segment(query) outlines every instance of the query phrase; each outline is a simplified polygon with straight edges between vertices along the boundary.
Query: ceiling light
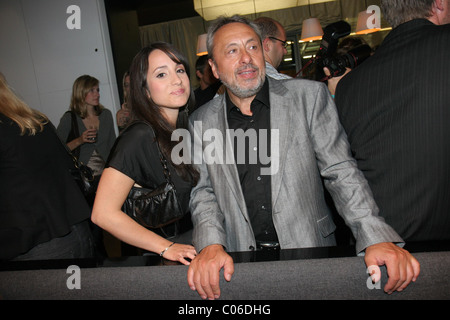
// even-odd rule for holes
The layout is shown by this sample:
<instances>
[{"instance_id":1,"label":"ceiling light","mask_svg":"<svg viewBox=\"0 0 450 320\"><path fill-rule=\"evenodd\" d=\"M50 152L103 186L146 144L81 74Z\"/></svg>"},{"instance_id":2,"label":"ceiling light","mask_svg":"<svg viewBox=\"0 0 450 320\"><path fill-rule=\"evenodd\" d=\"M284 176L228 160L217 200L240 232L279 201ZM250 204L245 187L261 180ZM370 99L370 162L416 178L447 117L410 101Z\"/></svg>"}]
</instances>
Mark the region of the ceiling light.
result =
<instances>
[{"instance_id":1,"label":"ceiling light","mask_svg":"<svg viewBox=\"0 0 450 320\"><path fill-rule=\"evenodd\" d=\"M199 56L205 55L208 54L206 42L207 35L206 33L198 36L197 45L197 51L196 55Z\"/></svg>"},{"instance_id":2,"label":"ceiling light","mask_svg":"<svg viewBox=\"0 0 450 320\"><path fill-rule=\"evenodd\" d=\"M304 41L310 41L319 40L322 38L323 34L323 30L320 24L320 21L316 18L310 18L303 21L302 27L301 40Z\"/></svg>"}]
</instances>

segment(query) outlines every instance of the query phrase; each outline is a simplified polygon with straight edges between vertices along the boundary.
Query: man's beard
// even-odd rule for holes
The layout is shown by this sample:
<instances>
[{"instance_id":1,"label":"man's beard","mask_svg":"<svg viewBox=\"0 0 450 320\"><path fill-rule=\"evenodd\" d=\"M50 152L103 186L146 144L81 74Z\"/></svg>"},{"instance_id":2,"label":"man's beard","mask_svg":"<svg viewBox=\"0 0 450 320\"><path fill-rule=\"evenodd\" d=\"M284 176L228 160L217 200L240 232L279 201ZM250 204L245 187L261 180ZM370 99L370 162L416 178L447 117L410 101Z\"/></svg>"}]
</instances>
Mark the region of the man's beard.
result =
<instances>
[{"instance_id":1,"label":"man's beard","mask_svg":"<svg viewBox=\"0 0 450 320\"><path fill-rule=\"evenodd\" d=\"M219 77L223 84L237 97L242 99L251 97L255 95L260 91L264 84L265 80L265 75L263 74L260 75L259 81L254 88L245 88L241 87L236 83L228 83L226 77L222 77L222 74L219 73ZM259 70L259 68L251 64L246 66L242 67L235 71L235 76L239 71L239 69L244 69L250 67L256 70Z\"/></svg>"}]
</instances>

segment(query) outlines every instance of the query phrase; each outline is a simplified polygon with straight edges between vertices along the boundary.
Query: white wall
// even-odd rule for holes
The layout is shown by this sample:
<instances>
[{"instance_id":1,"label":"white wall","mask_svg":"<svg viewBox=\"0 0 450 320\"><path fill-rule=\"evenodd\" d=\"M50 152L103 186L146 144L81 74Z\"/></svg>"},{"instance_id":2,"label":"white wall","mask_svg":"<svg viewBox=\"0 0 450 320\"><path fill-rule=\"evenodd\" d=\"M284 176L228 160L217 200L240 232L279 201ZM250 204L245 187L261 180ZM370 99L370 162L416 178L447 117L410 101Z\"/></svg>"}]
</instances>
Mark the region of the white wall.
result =
<instances>
[{"instance_id":1,"label":"white wall","mask_svg":"<svg viewBox=\"0 0 450 320\"><path fill-rule=\"evenodd\" d=\"M114 116L120 105L106 15L104 4L102 0L0 0L0 70L5 76L10 85L31 107L39 110L47 115L56 127L63 113L68 110L73 82L79 75L88 74L100 80L100 102L106 107L111 110ZM73 12L67 13L67 9L71 4L80 7L80 30L67 28L67 20L72 21Z\"/></svg>"}]
</instances>

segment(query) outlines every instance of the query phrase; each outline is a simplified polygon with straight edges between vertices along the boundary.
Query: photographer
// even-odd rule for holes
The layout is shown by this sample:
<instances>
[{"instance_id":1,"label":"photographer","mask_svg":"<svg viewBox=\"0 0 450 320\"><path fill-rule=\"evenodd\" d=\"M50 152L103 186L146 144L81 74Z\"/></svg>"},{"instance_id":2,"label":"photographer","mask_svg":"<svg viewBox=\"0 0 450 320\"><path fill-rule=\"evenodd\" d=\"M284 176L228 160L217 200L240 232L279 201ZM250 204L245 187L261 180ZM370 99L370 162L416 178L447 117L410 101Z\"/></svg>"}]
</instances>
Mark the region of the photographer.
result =
<instances>
[{"instance_id":1,"label":"photographer","mask_svg":"<svg viewBox=\"0 0 450 320\"><path fill-rule=\"evenodd\" d=\"M349 72L361 64L374 53L371 48L362 38L353 36L347 37L351 31L351 26L346 22L341 20L328 25L324 28L324 32L320 46L314 58L309 61L297 75L302 72L311 65L315 70L315 80L323 82L327 82L328 88L334 99L337 83ZM345 37L339 44L339 40L344 37Z\"/></svg>"},{"instance_id":2,"label":"photographer","mask_svg":"<svg viewBox=\"0 0 450 320\"><path fill-rule=\"evenodd\" d=\"M380 208L380 215L407 241L450 240L450 140L450 91L448 86L450 41L450 1L438 0L431 1L381 0L381 8L387 21L392 25L393 29L372 57L360 67L346 75L338 84L336 92L336 102L341 122L348 136L352 152L369 183L376 202Z\"/></svg>"},{"instance_id":3,"label":"photographer","mask_svg":"<svg viewBox=\"0 0 450 320\"><path fill-rule=\"evenodd\" d=\"M343 39L342 39L337 48L336 52L339 56L343 56L354 49L364 45L368 46L366 42L361 37L349 36ZM335 96L336 87L340 80L353 69L345 65L344 66L344 73L337 76L333 76L332 73L333 70L330 70L330 67L326 66L323 67L323 71L327 79L327 85L329 90L333 97ZM343 72L339 69L339 73Z\"/></svg>"}]
</instances>

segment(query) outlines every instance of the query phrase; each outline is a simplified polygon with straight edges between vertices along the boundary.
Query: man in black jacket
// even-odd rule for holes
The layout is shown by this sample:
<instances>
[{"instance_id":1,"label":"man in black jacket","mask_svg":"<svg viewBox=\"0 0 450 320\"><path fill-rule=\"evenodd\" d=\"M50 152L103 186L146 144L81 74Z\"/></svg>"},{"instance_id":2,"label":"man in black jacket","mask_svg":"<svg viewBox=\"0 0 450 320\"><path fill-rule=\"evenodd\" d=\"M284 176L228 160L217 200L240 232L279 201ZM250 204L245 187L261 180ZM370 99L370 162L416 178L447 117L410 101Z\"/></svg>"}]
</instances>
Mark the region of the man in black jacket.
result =
<instances>
[{"instance_id":1,"label":"man in black jacket","mask_svg":"<svg viewBox=\"0 0 450 320\"><path fill-rule=\"evenodd\" d=\"M341 121L348 135L352 152L369 183L380 210L380 215L407 241L450 240L450 87L448 83L450 66L450 0L381 0L384 16L393 29L373 56L339 81L336 92L336 103Z\"/></svg>"}]
</instances>

